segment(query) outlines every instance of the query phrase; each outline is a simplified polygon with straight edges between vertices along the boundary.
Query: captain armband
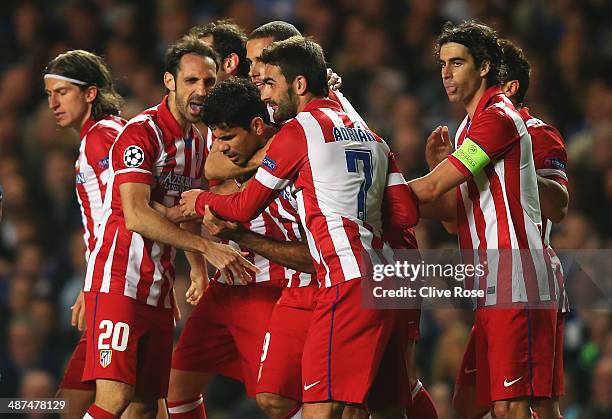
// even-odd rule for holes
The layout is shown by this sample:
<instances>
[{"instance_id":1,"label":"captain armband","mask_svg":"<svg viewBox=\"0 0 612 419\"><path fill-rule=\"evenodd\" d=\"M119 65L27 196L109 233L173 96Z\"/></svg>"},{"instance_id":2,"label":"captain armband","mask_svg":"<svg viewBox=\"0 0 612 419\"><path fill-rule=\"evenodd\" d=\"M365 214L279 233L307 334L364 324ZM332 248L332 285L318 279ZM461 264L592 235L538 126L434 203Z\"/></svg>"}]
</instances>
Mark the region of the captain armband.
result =
<instances>
[{"instance_id":1,"label":"captain armband","mask_svg":"<svg viewBox=\"0 0 612 419\"><path fill-rule=\"evenodd\" d=\"M462 163L473 175L479 172L490 163L491 160L484 150L479 145L469 138L466 138L462 144L452 155Z\"/></svg>"}]
</instances>

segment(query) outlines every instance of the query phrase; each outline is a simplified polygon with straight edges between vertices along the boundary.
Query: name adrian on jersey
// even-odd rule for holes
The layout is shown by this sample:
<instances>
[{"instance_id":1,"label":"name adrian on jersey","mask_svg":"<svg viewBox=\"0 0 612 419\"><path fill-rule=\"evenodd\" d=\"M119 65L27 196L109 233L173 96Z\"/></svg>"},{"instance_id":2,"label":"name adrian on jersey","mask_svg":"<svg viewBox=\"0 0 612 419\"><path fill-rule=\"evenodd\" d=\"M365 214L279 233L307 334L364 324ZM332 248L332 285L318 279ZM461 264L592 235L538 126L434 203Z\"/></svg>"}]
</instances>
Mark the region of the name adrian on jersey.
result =
<instances>
[{"instance_id":1,"label":"name adrian on jersey","mask_svg":"<svg viewBox=\"0 0 612 419\"><path fill-rule=\"evenodd\" d=\"M371 132L357 127L334 127L333 130L334 141L345 141L368 142L375 142L376 140Z\"/></svg>"}]
</instances>

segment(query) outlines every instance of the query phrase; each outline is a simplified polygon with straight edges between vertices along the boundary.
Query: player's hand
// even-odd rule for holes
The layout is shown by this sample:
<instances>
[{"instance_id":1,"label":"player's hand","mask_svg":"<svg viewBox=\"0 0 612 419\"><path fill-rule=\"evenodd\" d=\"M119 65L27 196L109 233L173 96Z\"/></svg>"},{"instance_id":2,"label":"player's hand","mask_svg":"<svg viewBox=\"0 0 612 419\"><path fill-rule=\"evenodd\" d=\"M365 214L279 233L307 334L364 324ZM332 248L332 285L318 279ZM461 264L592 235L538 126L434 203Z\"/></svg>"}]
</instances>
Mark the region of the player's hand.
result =
<instances>
[{"instance_id":1,"label":"player's hand","mask_svg":"<svg viewBox=\"0 0 612 419\"><path fill-rule=\"evenodd\" d=\"M190 275L191 279L191 283L189 288L186 293L186 299L189 304L193 306L197 305L204 293L208 286L209 282L208 276L206 274L194 272L193 269Z\"/></svg>"},{"instance_id":2,"label":"player's hand","mask_svg":"<svg viewBox=\"0 0 612 419\"><path fill-rule=\"evenodd\" d=\"M205 208L205 214L202 222L212 236L223 239L228 240L238 241L245 230L243 226L239 223L222 220L214 215L207 205Z\"/></svg>"},{"instance_id":3,"label":"player's hand","mask_svg":"<svg viewBox=\"0 0 612 419\"><path fill-rule=\"evenodd\" d=\"M451 154L454 150L449 138L448 127L446 126L438 126L430 135L427 140L426 147L426 160L431 171L434 168Z\"/></svg>"},{"instance_id":4,"label":"player's hand","mask_svg":"<svg viewBox=\"0 0 612 419\"><path fill-rule=\"evenodd\" d=\"M184 192L181 194L181 198L179 204L181 212L183 216L192 217L197 216L196 210L195 210L197 198L203 191L199 189L193 189Z\"/></svg>"},{"instance_id":5,"label":"player's hand","mask_svg":"<svg viewBox=\"0 0 612 419\"><path fill-rule=\"evenodd\" d=\"M328 68L327 71L327 75L328 85L331 90L335 90L336 91L340 89L342 85L342 78L330 68Z\"/></svg>"},{"instance_id":6,"label":"player's hand","mask_svg":"<svg viewBox=\"0 0 612 419\"><path fill-rule=\"evenodd\" d=\"M214 242L208 242L207 248L203 254L206 259L222 273L229 282L233 282L237 280L244 285L252 281L249 271L257 273L260 269L244 258L243 254L232 247L228 245Z\"/></svg>"},{"instance_id":7,"label":"player's hand","mask_svg":"<svg viewBox=\"0 0 612 419\"><path fill-rule=\"evenodd\" d=\"M77 297L74 304L71 308L72 312L71 321L72 326L77 327L78 330L82 332L86 330L86 322L85 311L84 294L82 290Z\"/></svg>"}]
</instances>

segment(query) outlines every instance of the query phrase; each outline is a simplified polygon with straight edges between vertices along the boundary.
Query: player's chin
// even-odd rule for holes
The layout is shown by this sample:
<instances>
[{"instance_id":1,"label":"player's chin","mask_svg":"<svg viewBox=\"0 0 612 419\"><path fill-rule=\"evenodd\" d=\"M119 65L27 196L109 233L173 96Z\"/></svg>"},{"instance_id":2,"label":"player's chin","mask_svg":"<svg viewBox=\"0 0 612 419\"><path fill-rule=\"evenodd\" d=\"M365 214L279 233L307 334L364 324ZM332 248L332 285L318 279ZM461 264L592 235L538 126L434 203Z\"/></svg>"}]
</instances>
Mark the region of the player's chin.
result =
<instances>
[{"instance_id":1,"label":"player's chin","mask_svg":"<svg viewBox=\"0 0 612 419\"><path fill-rule=\"evenodd\" d=\"M188 112L186 116L185 114L185 118L191 123L197 123L201 121L202 115L201 113L196 113Z\"/></svg>"}]
</instances>

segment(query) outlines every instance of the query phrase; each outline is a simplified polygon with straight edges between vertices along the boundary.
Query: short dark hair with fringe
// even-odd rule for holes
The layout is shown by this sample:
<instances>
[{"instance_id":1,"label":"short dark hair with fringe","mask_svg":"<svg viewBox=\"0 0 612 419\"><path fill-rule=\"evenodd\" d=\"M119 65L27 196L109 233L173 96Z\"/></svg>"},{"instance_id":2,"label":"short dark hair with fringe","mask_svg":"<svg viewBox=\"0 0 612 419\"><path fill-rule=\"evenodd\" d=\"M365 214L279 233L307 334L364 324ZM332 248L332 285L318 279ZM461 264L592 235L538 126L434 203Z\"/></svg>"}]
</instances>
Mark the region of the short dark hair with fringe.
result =
<instances>
[{"instance_id":1,"label":"short dark hair with fringe","mask_svg":"<svg viewBox=\"0 0 612 419\"><path fill-rule=\"evenodd\" d=\"M219 83L205 96L202 112L202 119L205 124L211 128L218 127L240 127L249 131L251 122L255 117L261 117L266 124L270 123L268 110L266 104L261 100L260 91L256 86L246 79L235 77L231 77Z\"/></svg>"},{"instance_id":2,"label":"short dark hair with fringe","mask_svg":"<svg viewBox=\"0 0 612 419\"><path fill-rule=\"evenodd\" d=\"M329 93L327 78L327 67L323 50L317 43L309 39L299 36L295 36L282 41L275 42L263 50L261 57L261 63L279 66L288 83L291 83L300 75L304 76L308 83L308 91L317 96L322 97L327 97Z\"/></svg>"}]
</instances>

